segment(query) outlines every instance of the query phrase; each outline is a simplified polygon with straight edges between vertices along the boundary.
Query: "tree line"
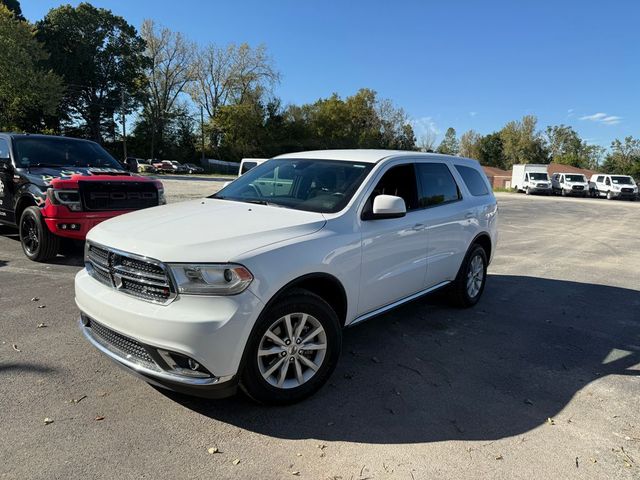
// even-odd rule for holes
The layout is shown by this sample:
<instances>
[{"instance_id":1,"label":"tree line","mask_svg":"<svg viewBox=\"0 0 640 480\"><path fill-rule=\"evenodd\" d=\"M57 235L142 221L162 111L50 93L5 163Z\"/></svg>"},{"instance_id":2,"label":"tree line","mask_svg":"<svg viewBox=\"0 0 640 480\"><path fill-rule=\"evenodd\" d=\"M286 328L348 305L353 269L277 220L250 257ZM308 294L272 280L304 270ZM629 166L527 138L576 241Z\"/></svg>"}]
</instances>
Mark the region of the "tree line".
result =
<instances>
[{"instance_id":1,"label":"tree line","mask_svg":"<svg viewBox=\"0 0 640 480\"><path fill-rule=\"evenodd\" d=\"M204 152L207 157L234 161L244 157L267 157L291 151L331 148L377 148L430 151L462 155L479 160L482 164L507 169L515 163L547 163L551 161L587 168L613 170L640 176L640 141L631 137L614 141L609 150L587 143L568 125L549 126L541 133L534 115L508 123L499 131L483 136L471 129L458 139L454 128L449 128L437 148L431 131L417 139L406 111L366 87L345 99L336 94L304 105L283 105L273 92L281 77L266 47L241 43L196 45L183 35L146 19L139 30L109 10L81 2L77 7L65 5L51 9L44 18L31 25L22 15L18 0L0 0L0 129L70 135L99 141L120 158L127 152L133 156L193 161ZM124 136L124 126L134 127Z\"/></svg>"}]
</instances>

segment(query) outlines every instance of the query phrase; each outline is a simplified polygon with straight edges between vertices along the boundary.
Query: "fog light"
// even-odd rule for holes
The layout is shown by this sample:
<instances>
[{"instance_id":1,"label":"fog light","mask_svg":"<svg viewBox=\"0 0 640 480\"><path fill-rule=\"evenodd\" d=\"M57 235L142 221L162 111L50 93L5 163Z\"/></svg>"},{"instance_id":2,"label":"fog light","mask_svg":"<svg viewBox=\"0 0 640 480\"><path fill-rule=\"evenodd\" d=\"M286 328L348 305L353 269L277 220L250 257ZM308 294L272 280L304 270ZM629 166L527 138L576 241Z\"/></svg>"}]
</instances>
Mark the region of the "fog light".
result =
<instances>
[{"instance_id":1,"label":"fog light","mask_svg":"<svg viewBox=\"0 0 640 480\"><path fill-rule=\"evenodd\" d=\"M188 365L190 369L195 371L199 369L200 367L199 363L194 360L190 358L189 357L188 364Z\"/></svg>"}]
</instances>

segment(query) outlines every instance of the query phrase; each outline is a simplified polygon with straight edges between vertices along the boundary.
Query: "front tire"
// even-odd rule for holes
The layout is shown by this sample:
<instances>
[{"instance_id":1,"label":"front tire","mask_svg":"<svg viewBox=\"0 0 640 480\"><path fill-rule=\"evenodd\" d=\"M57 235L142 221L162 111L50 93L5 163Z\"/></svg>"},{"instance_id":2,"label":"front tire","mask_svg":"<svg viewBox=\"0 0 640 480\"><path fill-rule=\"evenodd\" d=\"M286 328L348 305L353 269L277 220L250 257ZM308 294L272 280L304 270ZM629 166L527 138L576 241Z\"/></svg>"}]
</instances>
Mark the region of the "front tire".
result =
<instances>
[{"instance_id":1,"label":"front tire","mask_svg":"<svg viewBox=\"0 0 640 480\"><path fill-rule=\"evenodd\" d=\"M611 192L612 191L608 191L606 195L607 200L613 200L614 198Z\"/></svg>"},{"instance_id":2,"label":"front tire","mask_svg":"<svg viewBox=\"0 0 640 480\"><path fill-rule=\"evenodd\" d=\"M45 223L39 208L35 206L30 206L25 209L21 215L19 227L19 235L22 247L25 254L30 260L38 262L43 262L56 256L59 250L60 244L60 238L51 233Z\"/></svg>"},{"instance_id":3,"label":"front tire","mask_svg":"<svg viewBox=\"0 0 640 480\"><path fill-rule=\"evenodd\" d=\"M312 395L324 385L335 368L341 351L342 331L337 315L330 305L320 297L305 290L295 290L268 309L260 318L249 339L245 353L245 360L240 385L244 392L256 402L274 405L284 405L296 403Z\"/></svg>"},{"instance_id":4,"label":"front tire","mask_svg":"<svg viewBox=\"0 0 640 480\"><path fill-rule=\"evenodd\" d=\"M483 247L478 244L473 244L463 262L451 290L451 298L454 305L463 308L468 308L474 306L481 298L486 282L486 275L488 263L487 255Z\"/></svg>"}]
</instances>

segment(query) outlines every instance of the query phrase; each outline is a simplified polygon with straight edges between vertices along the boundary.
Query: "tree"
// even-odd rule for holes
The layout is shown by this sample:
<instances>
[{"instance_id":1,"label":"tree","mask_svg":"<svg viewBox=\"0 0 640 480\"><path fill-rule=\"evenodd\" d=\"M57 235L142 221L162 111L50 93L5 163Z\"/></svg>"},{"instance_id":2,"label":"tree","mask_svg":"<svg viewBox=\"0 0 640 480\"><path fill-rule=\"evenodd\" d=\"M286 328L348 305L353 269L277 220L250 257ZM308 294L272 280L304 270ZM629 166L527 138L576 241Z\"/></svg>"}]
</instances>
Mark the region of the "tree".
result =
<instances>
[{"instance_id":1,"label":"tree","mask_svg":"<svg viewBox=\"0 0 640 480\"><path fill-rule=\"evenodd\" d=\"M510 169L514 164L533 163L547 163L549 162L543 139L540 133L536 130L537 118L531 114L523 117L521 121L514 121L508 122L500 132L506 169Z\"/></svg>"},{"instance_id":2,"label":"tree","mask_svg":"<svg viewBox=\"0 0 640 480\"><path fill-rule=\"evenodd\" d=\"M560 125L558 126L550 126L546 128L547 146L551 161L562 164L570 165L581 168L592 168L595 154L597 154L597 147L588 145L570 126Z\"/></svg>"},{"instance_id":3,"label":"tree","mask_svg":"<svg viewBox=\"0 0 640 480\"><path fill-rule=\"evenodd\" d=\"M420 135L417 144L418 149L422 152L434 152L435 148L436 135L434 131L428 128L424 133Z\"/></svg>"},{"instance_id":4,"label":"tree","mask_svg":"<svg viewBox=\"0 0 640 480\"><path fill-rule=\"evenodd\" d=\"M456 136L456 129L450 127L446 130L444 138L438 147L437 152L439 153L451 155L458 155L460 147L459 142Z\"/></svg>"},{"instance_id":5,"label":"tree","mask_svg":"<svg viewBox=\"0 0 640 480\"><path fill-rule=\"evenodd\" d=\"M48 56L41 44L35 40L32 27L28 23L17 20L9 9L0 4L0 130L38 130L43 126L44 118L55 113L63 92L62 80L52 72L47 70L43 65Z\"/></svg>"},{"instance_id":6,"label":"tree","mask_svg":"<svg viewBox=\"0 0 640 480\"><path fill-rule=\"evenodd\" d=\"M479 160L480 156L480 141L482 137L478 133L473 130L469 130L462 135L460 141L460 155L466 157L474 159Z\"/></svg>"},{"instance_id":7,"label":"tree","mask_svg":"<svg viewBox=\"0 0 640 480\"><path fill-rule=\"evenodd\" d=\"M0 5L4 5L10 11L14 14L16 19L24 21L25 19L22 13L20 4L18 0L0 0Z\"/></svg>"},{"instance_id":8,"label":"tree","mask_svg":"<svg viewBox=\"0 0 640 480\"><path fill-rule=\"evenodd\" d=\"M611 144L611 151L604 163L604 171L611 173L616 173L630 175L636 177L640 177L640 140L628 135L623 142L616 138Z\"/></svg>"},{"instance_id":9,"label":"tree","mask_svg":"<svg viewBox=\"0 0 640 480\"><path fill-rule=\"evenodd\" d=\"M147 62L144 52L144 40L138 36L135 28L126 22L124 18L114 15L108 10L94 7L87 3L80 3L76 8L66 5L50 10L43 20L37 23L38 38L44 42L50 54L48 64L53 71L65 79L66 89L61 108L62 119L66 126L77 129L78 133L99 141L107 134L115 135L114 115L122 106L122 99L125 98L130 109L138 102L143 83L143 70Z\"/></svg>"},{"instance_id":10,"label":"tree","mask_svg":"<svg viewBox=\"0 0 640 480\"><path fill-rule=\"evenodd\" d=\"M188 86L188 92L195 103L203 108L210 118L215 117L219 108L225 105L236 104L242 104L248 96L262 98L263 94L279 81L279 75L264 45L253 48L244 43L239 45L232 44L222 47L212 44L205 47L197 53L194 64L194 82Z\"/></svg>"},{"instance_id":11,"label":"tree","mask_svg":"<svg viewBox=\"0 0 640 480\"><path fill-rule=\"evenodd\" d=\"M146 43L146 54L150 61L146 71L145 93L143 114L146 118L151 131L151 158L154 158L157 152L163 153L165 145L164 138L165 130L170 117L175 114L174 109L187 84L194 79L193 63L195 48L181 33L173 32L164 27L159 27L151 20L145 20L142 26L141 34Z\"/></svg>"},{"instance_id":12,"label":"tree","mask_svg":"<svg viewBox=\"0 0 640 480\"><path fill-rule=\"evenodd\" d=\"M504 155L502 139L499 132L495 132L484 136L480 139L478 147L478 161L483 165L504 169L506 168Z\"/></svg>"}]
</instances>

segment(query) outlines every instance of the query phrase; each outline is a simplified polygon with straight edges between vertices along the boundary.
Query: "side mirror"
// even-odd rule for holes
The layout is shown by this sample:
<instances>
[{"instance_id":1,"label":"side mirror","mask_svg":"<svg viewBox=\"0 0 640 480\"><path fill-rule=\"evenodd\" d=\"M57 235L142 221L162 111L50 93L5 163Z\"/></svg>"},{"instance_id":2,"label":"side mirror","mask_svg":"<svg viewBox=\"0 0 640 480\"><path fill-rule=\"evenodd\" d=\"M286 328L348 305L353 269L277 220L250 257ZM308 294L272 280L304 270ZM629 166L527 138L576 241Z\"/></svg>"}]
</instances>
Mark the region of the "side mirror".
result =
<instances>
[{"instance_id":1,"label":"side mirror","mask_svg":"<svg viewBox=\"0 0 640 480\"><path fill-rule=\"evenodd\" d=\"M370 219L387 219L404 217L406 214L406 206L404 200L400 197L388 195L379 195L374 198L372 212Z\"/></svg>"}]
</instances>

